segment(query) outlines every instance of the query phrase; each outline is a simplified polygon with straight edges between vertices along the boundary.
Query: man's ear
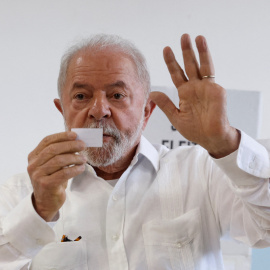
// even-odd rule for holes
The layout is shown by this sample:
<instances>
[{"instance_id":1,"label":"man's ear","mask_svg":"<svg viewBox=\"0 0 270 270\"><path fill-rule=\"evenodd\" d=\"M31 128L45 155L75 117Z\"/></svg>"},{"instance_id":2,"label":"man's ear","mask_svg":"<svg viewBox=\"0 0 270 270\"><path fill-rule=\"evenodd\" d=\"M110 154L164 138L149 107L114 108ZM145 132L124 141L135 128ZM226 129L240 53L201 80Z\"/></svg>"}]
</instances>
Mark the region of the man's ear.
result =
<instances>
[{"instance_id":1,"label":"man's ear","mask_svg":"<svg viewBox=\"0 0 270 270\"><path fill-rule=\"evenodd\" d=\"M144 130L152 113L156 106L156 105L152 100L148 99L148 100L145 107L144 112L144 119L143 130Z\"/></svg>"},{"instance_id":2,"label":"man's ear","mask_svg":"<svg viewBox=\"0 0 270 270\"><path fill-rule=\"evenodd\" d=\"M59 112L63 115L63 111L60 99L55 98L54 101L54 103Z\"/></svg>"}]
</instances>

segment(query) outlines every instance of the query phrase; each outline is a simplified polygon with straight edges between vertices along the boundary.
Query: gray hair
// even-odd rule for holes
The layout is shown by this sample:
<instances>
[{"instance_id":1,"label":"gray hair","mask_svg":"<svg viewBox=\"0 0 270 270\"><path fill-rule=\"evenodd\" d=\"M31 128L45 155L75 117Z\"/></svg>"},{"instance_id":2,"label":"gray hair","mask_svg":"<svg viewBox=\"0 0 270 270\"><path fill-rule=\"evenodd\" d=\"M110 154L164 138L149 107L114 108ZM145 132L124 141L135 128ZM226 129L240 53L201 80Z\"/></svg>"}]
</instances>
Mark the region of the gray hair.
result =
<instances>
[{"instance_id":1,"label":"gray hair","mask_svg":"<svg viewBox=\"0 0 270 270\"><path fill-rule=\"evenodd\" d=\"M72 59L79 51L87 50L91 50L100 51L109 48L115 51L118 51L130 57L134 64L139 79L143 86L145 90L145 95L147 99L150 92L150 77L145 58L139 50L135 46L133 43L116 35L99 34L91 37L89 39L85 39L69 48L62 57L61 62L58 80L58 94L61 99L62 90L66 80L67 72L70 63Z\"/></svg>"}]
</instances>

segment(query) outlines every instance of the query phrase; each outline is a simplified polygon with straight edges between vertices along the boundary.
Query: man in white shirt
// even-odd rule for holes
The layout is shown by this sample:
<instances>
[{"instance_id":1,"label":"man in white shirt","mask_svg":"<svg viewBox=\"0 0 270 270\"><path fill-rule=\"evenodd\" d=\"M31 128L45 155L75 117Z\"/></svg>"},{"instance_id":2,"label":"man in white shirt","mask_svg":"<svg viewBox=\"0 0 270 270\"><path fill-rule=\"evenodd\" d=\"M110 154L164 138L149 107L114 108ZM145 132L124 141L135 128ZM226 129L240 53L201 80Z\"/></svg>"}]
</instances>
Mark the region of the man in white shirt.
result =
<instances>
[{"instance_id":1,"label":"man in white shirt","mask_svg":"<svg viewBox=\"0 0 270 270\"><path fill-rule=\"evenodd\" d=\"M269 158L266 149L243 133L230 126L227 119L225 90L214 82L214 69L205 38L200 36L195 39L200 59L200 66L196 60L189 36L185 34L180 38L185 68L185 73L176 61L173 53L169 47L164 48L164 58L180 98L178 110L165 94L150 91L150 81L144 58L132 44L118 37L102 35L71 48L63 57L58 81L59 99L54 100L56 107L63 114L67 132L47 136L29 155L28 173L15 176L2 186L0 192L0 268L7 269L201 269L223 269L219 240L222 235L227 234L251 246L265 247L270 245ZM188 139L200 145L193 147L181 147L172 151L158 145L152 146L141 134L156 104L161 108L178 131ZM76 139L76 134L70 128L94 128L103 127L103 146L99 148L87 148L83 142ZM79 241L60 242L63 234L72 240L82 237Z\"/></svg>"}]
</instances>

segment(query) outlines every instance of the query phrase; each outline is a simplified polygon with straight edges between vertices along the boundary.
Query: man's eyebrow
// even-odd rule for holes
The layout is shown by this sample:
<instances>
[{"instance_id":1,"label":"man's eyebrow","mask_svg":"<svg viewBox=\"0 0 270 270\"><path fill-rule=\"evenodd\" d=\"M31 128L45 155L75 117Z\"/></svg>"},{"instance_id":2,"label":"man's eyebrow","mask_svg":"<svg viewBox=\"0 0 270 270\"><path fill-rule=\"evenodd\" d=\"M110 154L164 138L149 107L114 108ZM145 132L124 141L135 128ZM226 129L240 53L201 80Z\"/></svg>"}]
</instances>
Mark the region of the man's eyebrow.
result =
<instances>
[{"instance_id":1,"label":"man's eyebrow","mask_svg":"<svg viewBox=\"0 0 270 270\"><path fill-rule=\"evenodd\" d=\"M93 86L88 84L86 84L75 82L73 85L72 89L93 89Z\"/></svg>"},{"instance_id":2,"label":"man's eyebrow","mask_svg":"<svg viewBox=\"0 0 270 270\"><path fill-rule=\"evenodd\" d=\"M107 88L119 87L120 88L128 88L127 85L122 81L120 80L113 83L107 84L104 86Z\"/></svg>"},{"instance_id":3,"label":"man's eyebrow","mask_svg":"<svg viewBox=\"0 0 270 270\"><path fill-rule=\"evenodd\" d=\"M124 81L120 80L117 81L112 83L106 84L104 86L105 90L106 88L108 89L117 87L118 88L128 89L128 87ZM86 84L78 82L74 82L73 86L72 87L73 91L75 89L84 89L93 90L94 88L94 86L90 84Z\"/></svg>"}]
</instances>

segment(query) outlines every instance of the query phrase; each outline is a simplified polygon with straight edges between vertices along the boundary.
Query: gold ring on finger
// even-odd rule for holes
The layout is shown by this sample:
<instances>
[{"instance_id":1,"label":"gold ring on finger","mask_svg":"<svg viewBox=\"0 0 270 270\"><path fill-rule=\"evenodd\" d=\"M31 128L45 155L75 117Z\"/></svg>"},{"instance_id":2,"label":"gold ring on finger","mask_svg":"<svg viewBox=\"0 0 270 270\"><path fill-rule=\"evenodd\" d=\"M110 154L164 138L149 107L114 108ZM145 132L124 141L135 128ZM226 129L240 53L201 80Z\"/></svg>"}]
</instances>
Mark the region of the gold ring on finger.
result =
<instances>
[{"instance_id":1,"label":"gold ring on finger","mask_svg":"<svg viewBox=\"0 0 270 270\"><path fill-rule=\"evenodd\" d=\"M215 78L215 75L209 75L207 76L202 76L202 79Z\"/></svg>"}]
</instances>

